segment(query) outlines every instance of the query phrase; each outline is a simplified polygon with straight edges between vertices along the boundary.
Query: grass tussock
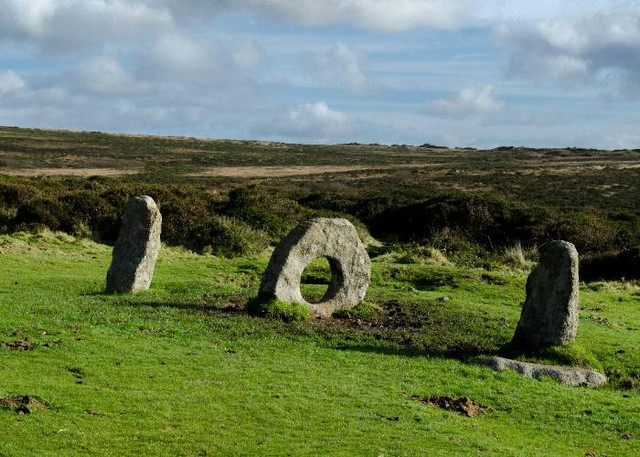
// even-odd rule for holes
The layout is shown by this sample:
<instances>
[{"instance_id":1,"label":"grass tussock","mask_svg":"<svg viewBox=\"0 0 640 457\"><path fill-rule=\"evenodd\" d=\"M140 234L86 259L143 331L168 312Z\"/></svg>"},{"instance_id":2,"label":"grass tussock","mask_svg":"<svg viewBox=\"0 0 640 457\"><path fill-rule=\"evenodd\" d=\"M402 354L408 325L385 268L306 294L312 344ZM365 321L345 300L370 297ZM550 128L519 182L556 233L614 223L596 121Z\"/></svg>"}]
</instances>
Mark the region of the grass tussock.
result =
<instances>
[{"instance_id":1,"label":"grass tussock","mask_svg":"<svg viewBox=\"0 0 640 457\"><path fill-rule=\"evenodd\" d=\"M520 242L517 242L514 246L504 248L502 258L505 264L513 268L524 270L529 270L535 265L535 261L537 256L535 250L532 249L525 252Z\"/></svg>"},{"instance_id":2,"label":"grass tussock","mask_svg":"<svg viewBox=\"0 0 640 457\"><path fill-rule=\"evenodd\" d=\"M502 350L502 354L507 357L526 362L539 363L543 363L593 369L603 372L604 368L602 364L593 353L575 343L564 346L554 346L533 351L525 351L510 344L506 345Z\"/></svg>"},{"instance_id":3,"label":"grass tussock","mask_svg":"<svg viewBox=\"0 0 640 457\"><path fill-rule=\"evenodd\" d=\"M310 315L310 311L305 305L298 303L290 303L275 299L265 300L257 298L250 301L247 305L247 311L251 314L255 316L265 317L280 320L287 322L305 321L309 319Z\"/></svg>"}]
</instances>

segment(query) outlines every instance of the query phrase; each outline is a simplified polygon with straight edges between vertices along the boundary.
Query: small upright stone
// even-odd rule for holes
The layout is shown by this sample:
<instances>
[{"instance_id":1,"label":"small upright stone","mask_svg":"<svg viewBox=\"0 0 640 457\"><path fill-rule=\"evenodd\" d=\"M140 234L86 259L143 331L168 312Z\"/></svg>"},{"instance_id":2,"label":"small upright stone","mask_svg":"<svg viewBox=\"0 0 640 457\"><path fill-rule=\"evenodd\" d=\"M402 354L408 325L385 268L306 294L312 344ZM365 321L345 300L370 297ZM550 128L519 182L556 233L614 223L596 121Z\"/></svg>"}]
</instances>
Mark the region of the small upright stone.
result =
<instances>
[{"instance_id":1,"label":"small upright stone","mask_svg":"<svg viewBox=\"0 0 640 457\"><path fill-rule=\"evenodd\" d=\"M160 239L162 217L153 199L148 196L137 196L130 199L125 208L117 242L114 248L112 263L107 273L106 293L131 293L148 290L150 286L161 244Z\"/></svg>"},{"instance_id":2,"label":"small upright stone","mask_svg":"<svg viewBox=\"0 0 640 457\"><path fill-rule=\"evenodd\" d=\"M579 287L578 264L578 254L574 245L565 241L552 241L540 247L539 251L540 255L539 265L532 271L527 280L526 291L527 296L513 340L516 344L529 349L535 349L557 345L565 345L571 343L576 337L578 326Z\"/></svg>"}]
</instances>

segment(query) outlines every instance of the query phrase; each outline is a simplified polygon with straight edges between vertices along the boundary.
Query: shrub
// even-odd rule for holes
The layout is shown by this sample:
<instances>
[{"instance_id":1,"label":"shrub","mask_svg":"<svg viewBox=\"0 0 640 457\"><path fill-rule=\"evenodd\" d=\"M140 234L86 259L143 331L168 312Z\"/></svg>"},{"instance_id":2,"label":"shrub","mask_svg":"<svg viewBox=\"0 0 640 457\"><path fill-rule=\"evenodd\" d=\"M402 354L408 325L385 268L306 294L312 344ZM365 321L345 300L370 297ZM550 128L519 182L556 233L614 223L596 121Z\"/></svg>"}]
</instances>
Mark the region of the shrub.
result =
<instances>
[{"instance_id":1,"label":"shrub","mask_svg":"<svg viewBox=\"0 0 640 457\"><path fill-rule=\"evenodd\" d=\"M388 208L372 219L370 226L373 235L382 238L394 237L401 242L415 242L421 244L429 244L446 252L472 251L475 245L484 251L497 253L520 243L526 246L536 246L555 239L563 239L574 243L581 253L598 252L615 247L616 241L621 235L614 222L585 211L565 214L549 208L516 202L506 198L487 195L473 194L445 193L408 205Z\"/></svg>"},{"instance_id":2,"label":"shrub","mask_svg":"<svg viewBox=\"0 0 640 457\"><path fill-rule=\"evenodd\" d=\"M60 202L52 198L39 198L28 202L19 207L13 223L17 226L24 228L29 225L38 224L45 226L53 231L62 230L71 226L70 219L66 214L64 207Z\"/></svg>"},{"instance_id":3,"label":"shrub","mask_svg":"<svg viewBox=\"0 0 640 457\"><path fill-rule=\"evenodd\" d=\"M617 252L611 252L587 256L581 258L580 265L580 275L581 279L586 281L609 280L618 280L623 278L628 280L635 279L640 279L640 247Z\"/></svg>"},{"instance_id":4,"label":"shrub","mask_svg":"<svg viewBox=\"0 0 640 457\"><path fill-rule=\"evenodd\" d=\"M273 241L278 241L283 237L301 220L310 214L296 202L275 192L269 192L264 189L253 186L244 188L236 189L229 193L229 201L225 210L226 214L243 221L255 229L265 232L271 236Z\"/></svg>"},{"instance_id":5,"label":"shrub","mask_svg":"<svg viewBox=\"0 0 640 457\"><path fill-rule=\"evenodd\" d=\"M228 257L256 255L265 250L269 245L269 238L264 232L251 228L248 224L226 216L213 215L209 222L210 232L211 252L216 255Z\"/></svg>"}]
</instances>

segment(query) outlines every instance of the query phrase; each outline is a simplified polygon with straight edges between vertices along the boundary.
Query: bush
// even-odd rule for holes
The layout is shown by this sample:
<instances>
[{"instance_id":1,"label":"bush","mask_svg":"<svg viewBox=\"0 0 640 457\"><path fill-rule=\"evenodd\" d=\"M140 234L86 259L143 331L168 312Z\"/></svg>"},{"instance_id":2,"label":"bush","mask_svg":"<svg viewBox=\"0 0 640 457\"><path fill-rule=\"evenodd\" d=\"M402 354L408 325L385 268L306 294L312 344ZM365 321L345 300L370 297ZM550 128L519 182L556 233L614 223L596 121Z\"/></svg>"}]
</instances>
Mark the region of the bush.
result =
<instances>
[{"instance_id":1,"label":"bush","mask_svg":"<svg viewBox=\"0 0 640 457\"><path fill-rule=\"evenodd\" d=\"M607 214L595 214L584 209L570 214L546 207L525 204L504 197L456 192L429 193L423 189L375 189L367 187L362 192L329 187L320 194L298 189L294 192L255 186L242 187L213 193L210 187L186 184L176 185L154 184L107 178L33 178L3 177L0 187L0 231L4 233L28 229L37 225L79 236L89 236L101 242L114 243L117 237L122 211L129 198L136 195L151 195L159 206L163 217L162 240L167 244L228 257L257 254L269 244L277 244L298 222L311 217L346 217L354 223L362 239L373 253L377 248L383 256L393 256L395 261L411 263L446 263L434 248L451 261L474 265L490 264L519 243L525 252L553 239L564 239L575 244L584 261L582 267L584 278L603 279L637 278L639 269L636 251L640 243L640 216L633 212ZM521 256L515 251L509 254L511 262L521 263ZM380 247L369 233L393 245Z\"/></svg>"},{"instance_id":2,"label":"bush","mask_svg":"<svg viewBox=\"0 0 640 457\"><path fill-rule=\"evenodd\" d=\"M24 228L30 225L39 224L47 227L53 231L67 229L72 225L63 205L57 200L50 198L39 198L28 202L19 207L15 218L13 222L14 225Z\"/></svg>"},{"instance_id":3,"label":"bush","mask_svg":"<svg viewBox=\"0 0 640 457\"><path fill-rule=\"evenodd\" d=\"M227 215L243 221L253 228L265 232L271 236L272 241L277 242L282 238L301 220L311 215L295 201L285 197L276 192L270 192L254 186L234 190L229 193L229 201L225 209Z\"/></svg>"},{"instance_id":4,"label":"bush","mask_svg":"<svg viewBox=\"0 0 640 457\"><path fill-rule=\"evenodd\" d=\"M430 245L446 252L468 251L477 246L483 251L498 253L519 243L524 247L533 247L555 239L563 239L574 243L581 253L598 252L615 247L620 234L614 222L584 211L573 214L565 214L549 208L512 201L505 198L486 195L449 193L435 196L426 200L399 207L390 207L372 219L370 226L373 235L384 238L393 237L402 242L413 242Z\"/></svg>"},{"instance_id":5,"label":"bush","mask_svg":"<svg viewBox=\"0 0 640 457\"><path fill-rule=\"evenodd\" d=\"M604 254L587 256L582 258L580 264L580 278L585 281L612 280L618 280L623 278L628 280L635 279L640 279L640 247L617 252L609 252Z\"/></svg>"},{"instance_id":6,"label":"bush","mask_svg":"<svg viewBox=\"0 0 640 457\"><path fill-rule=\"evenodd\" d=\"M209 239L211 243L210 248L212 254L227 257L246 256L259 254L269 246L269 237L263 232L254 229L244 222L225 216L213 215L209 222L210 233Z\"/></svg>"}]
</instances>

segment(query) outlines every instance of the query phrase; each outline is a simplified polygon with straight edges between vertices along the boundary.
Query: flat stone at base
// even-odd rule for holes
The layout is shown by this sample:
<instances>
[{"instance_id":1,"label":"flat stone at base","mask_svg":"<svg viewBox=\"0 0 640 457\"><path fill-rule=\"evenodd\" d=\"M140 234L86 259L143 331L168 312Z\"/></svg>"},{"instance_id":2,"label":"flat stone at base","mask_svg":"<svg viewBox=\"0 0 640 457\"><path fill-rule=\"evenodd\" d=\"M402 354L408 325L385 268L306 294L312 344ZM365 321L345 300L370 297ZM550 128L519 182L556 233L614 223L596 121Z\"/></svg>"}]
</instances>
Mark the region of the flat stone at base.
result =
<instances>
[{"instance_id":1,"label":"flat stone at base","mask_svg":"<svg viewBox=\"0 0 640 457\"><path fill-rule=\"evenodd\" d=\"M130 293L148 290L152 281L155 265L160 249L161 215L153 199L147 196L138 196L130 199L125 208L117 242L114 248L112 263L107 273L106 293Z\"/></svg>"},{"instance_id":2,"label":"flat stone at base","mask_svg":"<svg viewBox=\"0 0 640 457\"><path fill-rule=\"evenodd\" d=\"M515 370L525 377L539 379L543 377L549 377L566 385L571 386L599 387L603 385L607 382L607 377L597 371L588 369L537 364L517 361L500 357L487 357L478 359L478 363L484 364L489 366L496 371L502 371L508 369Z\"/></svg>"}]
</instances>

